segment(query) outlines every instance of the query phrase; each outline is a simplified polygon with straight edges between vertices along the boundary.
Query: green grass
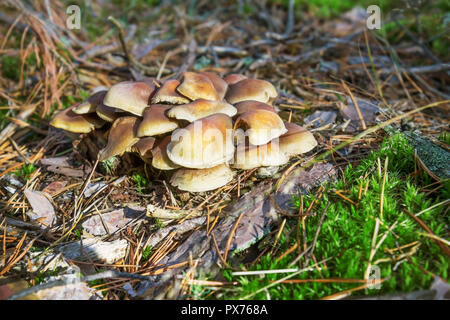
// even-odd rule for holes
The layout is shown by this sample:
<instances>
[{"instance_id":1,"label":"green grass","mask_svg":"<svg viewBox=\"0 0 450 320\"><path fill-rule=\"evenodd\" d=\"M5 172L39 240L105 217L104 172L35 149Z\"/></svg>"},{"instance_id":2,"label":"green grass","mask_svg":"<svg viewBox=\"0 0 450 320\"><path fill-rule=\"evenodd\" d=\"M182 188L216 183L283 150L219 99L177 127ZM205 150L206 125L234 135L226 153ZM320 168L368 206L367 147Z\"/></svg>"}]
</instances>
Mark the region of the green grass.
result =
<instances>
[{"instance_id":1,"label":"green grass","mask_svg":"<svg viewBox=\"0 0 450 320\"><path fill-rule=\"evenodd\" d=\"M314 255L317 260L329 259L320 271L314 270L297 275L292 279L323 279L330 278L353 279L363 279L368 263L376 221L380 216L380 197L385 158L389 157L388 172L384 192L383 215L376 240L377 242L387 234L372 260L380 270L380 277L389 279L381 284L381 289L359 290L356 295L372 295L428 289L432 282L432 277L420 268L446 279L448 279L449 259L433 241L419 233L426 232L402 210L417 213L450 197L450 184L446 183L439 191L429 197L420 191L421 187L432 182L428 177L418 177L416 183L412 175L414 168L413 149L402 135L396 134L383 142L379 150L372 153L355 168L348 166L341 178L334 182L325 184L326 192L314 208L314 214L306 219L306 242L308 247L312 242L317 229L322 211L329 205L316 244ZM362 285L355 283L317 283L280 284L267 289L271 299L317 299ZM293 268L288 265L297 255L295 251L276 263L276 258L296 243L297 219L289 218L277 245L277 253L273 256L269 254L262 256L258 262L246 268L250 270L263 270ZM224 289L216 298L236 299L244 297L270 284L269 281L281 279L289 274L271 274L261 278L257 276L232 276L230 270L223 270L223 275L226 280L240 282L231 289ZM421 219L440 237L447 239L446 226L450 221L443 213L445 208L441 205L420 215ZM414 245L391 253L386 249L394 249L417 241L416 252L411 251ZM345 196L354 201L356 206L336 195L335 190L344 190ZM304 207L307 208L313 199L314 193L304 196ZM358 200L361 180L364 188L368 180L367 192ZM266 299L267 295L265 291L251 297L251 299ZM377 158L381 159L382 177L378 175ZM294 194L293 205L298 209L300 197ZM391 227L396 223L393 233L388 232L385 226ZM267 241L272 245L274 240L272 235ZM410 260L399 256L406 253ZM303 236L301 226L299 230L301 240ZM368 173L367 179L362 178ZM304 263L304 257L300 261Z\"/></svg>"},{"instance_id":2,"label":"green grass","mask_svg":"<svg viewBox=\"0 0 450 320\"><path fill-rule=\"evenodd\" d=\"M133 174L132 178L135 183L136 183L137 187L137 191L142 194L142 190L146 188L149 184L149 182L140 172Z\"/></svg>"},{"instance_id":3,"label":"green grass","mask_svg":"<svg viewBox=\"0 0 450 320\"><path fill-rule=\"evenodd\" d=\"M31 177L32 173L36 170L36 167L31 163L27 164L22 165L22 167L14 172L14 175L21 178L25 180L27 180Z\"/></svg>"}]
</instances>

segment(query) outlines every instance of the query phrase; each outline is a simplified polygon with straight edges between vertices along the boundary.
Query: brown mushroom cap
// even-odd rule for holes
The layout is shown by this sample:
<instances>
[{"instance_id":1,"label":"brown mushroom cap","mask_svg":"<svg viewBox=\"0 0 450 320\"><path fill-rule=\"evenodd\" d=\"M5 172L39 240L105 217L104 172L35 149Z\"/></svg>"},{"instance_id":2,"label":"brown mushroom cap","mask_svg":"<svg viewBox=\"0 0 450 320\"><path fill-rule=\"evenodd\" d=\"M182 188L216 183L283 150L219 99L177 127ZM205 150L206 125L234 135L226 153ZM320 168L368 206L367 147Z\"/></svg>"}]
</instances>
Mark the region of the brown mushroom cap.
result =
<instances>
[{"instance_id":1,"label":"brown mushroom cap","mask_svg":"<svg viewBox=\"0 0 450 320\"><path fill-rule=\"evenodd\" d=\"M233 117L237 111L235 107L228 103L224 101L214 101L202 99L198 99L188 104L177 106L170 109L167 114L169 117L174 118L181 120L186 120L190 122L203 118L210 115L218 113L222 113L228 115L229 117Z\"/></svg>"},{"instance_id":2,"label":"brown mushroom cap","mask_svg":"<svg viewBox=\"0 0 450 320\"><path fill-rule=\"evenodd\" d=\"M185 128L176 130L172 135L172 139L167 148L167 152L170 159L175 163L184 167L193 168L209 168L226 162L232 159L234 151L232 132L232 122L231 118L224 114L216 114L194 121Z\"/></svg>"},{"instance_id":3,"label":"brown mushroom cap","mask_svg":"<svg viewBox=\"0 0 450 320\"><path fill-rule=\"evenodd\" d=\"M213 100L219 100L220 97L211 81L208 77L204 75L199 73L189 72L184 72L183 76L183 80L177 88L178 92L192 100L200 99Z\"/></svg>"},{"instance_id":4,"label":"brown mushroom cap","mask_svg":"<svg viewBox=\"0 0 450 320\"><path fill-rule=\"evenodd\" d=\"M233 179L234 173L225 163L220 165L205 169L192 169L182 168L177 170L171 178L170 183L174 186L183 191L196 192L203 192L219 188L225 185Z\"/></svg>"},{"instance_id":5,"label":"brown mushroom cap","mask_svg":"<svg viewBox=\"0 0 450 320\"><path fill-rule=\"evenodd\" d=\"M148 107L150 99L155 90L155 85L148 81L139 81L135 82L129 81L124 81L116 84L112 86L105 96L103 102L106 106L116 108L142 117L142 115L146 107Z\"/></svg>"},{"instance_id":6,"label":"brown mushroom cap","mask_svg":"<svg viewBox=\"0 0 450 320\"><path fill-rule=\"evenodd\" d=\"M76 104L72 106L57 113L51 120L50 125L56 128L63 129L70 132L79 133L88 133L94 130L94 129L102 127L105 123L102 119L99 119L96 115L90 114L77 114L73 112L73 109L77 107L80 104Z\"/></svg>"},{"instance_id":7,"label":"brown mushroom cap","mask_svg":"<svg viewBox=\"0 0 450 320\"><path fill-rule=\"evenodd\" d=\"M161 134L173 131L178 127L178 123L174 120L167 117L166 112L173 106L164 105L160 104L152 105L145 110L143 114L143 119L138 129L137 133L138 137L148 136L152 136Z\"/></svg>"},{"instance_id":8,"label":"brown mushroom cap","mask_svg":"<svg viewBox=\"0 0 450 320\"><path fill-rule=\"evenodd\" d=\"M201 72L202 75L204 75L209 78L209 79L212 83L219 97L218 101L219 100L223 100L226 94L228 88L228 84L221 77L215 73L211 72Z\"/></svg>"},{"instance_id":9,"label":"brown mushroom cap","mask_svg":"<svg viewBox=\"0 0 450 320\"><path fill-rule=\"evenodd\" d=\"M285 126L288 130L286 133L279 137L279 142L280 150L289 156L300 154L308 152L317 146L317 142L312 133L300 126L294 123L285 122Z\"/></svg>"},{"instance_id":10,"label":"brown mushroom cap","mask_svg":"<svg viewBox=\"0 0 450 320\"><path fill-rule=\"evenodd\" d=\"M251 111L248 111L240 115L236 120L234 125L234 129L242 128L247 129L246 134L248 134L249 141L253 145L263 145L287 132L287 131L281 118L276 113L265 110L255 110Z\"/></svg>"},{"instance_id":11,"label":"brown mushroom cap","mask_svg":"<svg viewBox=\"0 0 450 320\"><path fill-rule=\"evenodd\" d=\"M264 166L279 166L287 163L289 159L280 149L277 141L273 141L267 144L255 146L250 144L250 146L242 144L237 146L235 156L232 165L233 168L241 169L246 170Z\"/></svg>"},{"instance_id":12,"label":"brown mushroom cap","mask_svg":"<svg viewBox=\"0 0 450 320\"><path fill-rule=\"evenodd\" d=\"M100 103L97 107L95 111L98 116L99 117L104 120L108 122L114 122L120 115L117 111L119 110L118 109L110 107L107 106L102 103Z\"/></svg>"},{"instance_id":13,"label":"brown mushroom cap","mask_svg":"<svg viewBox=\"0 0 450 320\"><path fill-rule=\"evenodd\" d=\"M226 95L226 99L229 103L234 104L242 101L249 100L253 100L271 104L273 100L277 97L277 92L274 86L269 82L264 80L254 79L244 79L230 86L230 87Z\"/></svg>"},{"instance_id":14,"label":"brown mushroom cap","mask_svg":"<svg viewBox=\"0 0 450 320\"><path fill-rule=\"evenodd\" d=\"M167 146L170 142L171 140L171 136L165 136L156 147L152 149L152 155L153 157L152 162L152 166L158 169L163 170L171 170L175 169L180 168L180 166L172 162L169 158L167 154Z\"/></svg>"},{"instance_id":15,"label":"brown mushroom cap","mask_svg":"<svg viewBox=\"0 0 450 320\"><path fill-rule=\"evenodd\" d=\"M230 74L224 77L224 81L230 86L236 83L245 79L247 79L247 77L241 74Z\"/></svg>"},{"instance_id":16,"label":"brown mushroom cap","mask_svg":"<svg viewBox=\"0 0 450 320\"><path fill-rule=\"evenodd\" d=\"M109 132L107 145L99 152L99 161L103 161L117 155L121 155L125 152L130 151L132 146L139 141L139 139L136 134L137 128L140 122L139 118L131 116L127 116L118 118L113 124Z\"/></svg>"},{"instance_id":17,"label":"brown mushroom cap","mask_svg":"<svg viewBox=\"0 0 450 320\"><path fill-rule=\"evenodd\" d=\"M107 90L102 90L93 94L82 103L73 109L73 112L77 114L84 114L96 112L96 110L97 106L101 104L107 92Z\"/></svg>"},{"instance_id":18,"label":"brown mushroom cap","mask_svg":"<svg viewBox=\"0 0 450 320\"><path fill-rule=\"evenodd\" d=\"M244 113L248 111L261 110L265 110L270 111L276 113L276 110L271 106L265 103L253 100L248 100L237 103L235 106L237 110L237 114L235 115L239 115Z\"/></svg>"},{"instance_id":19,"label":"brown mushroom cap","mask_svg":"<svg viewBox=\"0 0 450 320\"><path fill-rule=\"evenodd\" d=\"M131 151L136 152L140 155L141 158L146 159L151 157L152 153L152 148L153 148L156 141L157 140L153 137L143 137L145 138L141 138L132 146Z\"/></svg>"},{"instance_id":20,"label":"brown mushroom cap","mask_svg":"<svg viewBox=\"0 0 450 320\"><path fill-rule=\"evenodd\" d=\"M164 103L173 104L182 104L189 103L189 99L179 94L176 90L180 83L177 79L173 79L171 80L167 80L157 91L152 99L152 104Z\"/></svg>"}]
</instances>

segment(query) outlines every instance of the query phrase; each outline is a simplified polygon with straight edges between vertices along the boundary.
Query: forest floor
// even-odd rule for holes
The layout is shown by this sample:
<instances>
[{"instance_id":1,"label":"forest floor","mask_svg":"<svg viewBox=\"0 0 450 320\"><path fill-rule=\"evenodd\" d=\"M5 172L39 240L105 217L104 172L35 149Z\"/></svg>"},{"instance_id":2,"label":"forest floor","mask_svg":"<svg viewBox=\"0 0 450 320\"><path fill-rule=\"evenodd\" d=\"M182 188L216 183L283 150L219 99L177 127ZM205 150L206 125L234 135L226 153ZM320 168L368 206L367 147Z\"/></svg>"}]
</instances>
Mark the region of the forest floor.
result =
<instances>
[{"instance_id":1,"label":"forest floor","mask_svg":"<svg viewBox=\"0 0 450 320\"><path fill-rule=\"evenodd\" d=\"M0 298L58 299L336 299L362 297L442 298L448 290L449 248L450 155L449 114L450 109L449 8L445 0L407 7L403 1L380 5L383 12L380 30L368 30L366 7L354 7L354 1L340 1L337 7L320 0L309 6L305 1L224 1L190 1L187 5L141 0L131 2L73 1L81 10L80 29L67 29L69 1L8 1L0 6L0 223ZM54 112L86 99L96 87L109 87L118 82L146 76L164 80L184 70L211 71L221 74L238 73L272 82L280 93L275 103L283 120L300 124L315 134L319 146L306 155L295 157L275 175L263 178L256 170L242 171L228 185L215 191L193 194L177 190L167 183L167 174L158 172L129 153L121 159L123 165L105 162L95 170L78 138L70 137L47 124ZM49 214L56 215L56 223L44 224ZM31 220L31 212L41 214L41 221Z\"/></svg>"}]
</instances>

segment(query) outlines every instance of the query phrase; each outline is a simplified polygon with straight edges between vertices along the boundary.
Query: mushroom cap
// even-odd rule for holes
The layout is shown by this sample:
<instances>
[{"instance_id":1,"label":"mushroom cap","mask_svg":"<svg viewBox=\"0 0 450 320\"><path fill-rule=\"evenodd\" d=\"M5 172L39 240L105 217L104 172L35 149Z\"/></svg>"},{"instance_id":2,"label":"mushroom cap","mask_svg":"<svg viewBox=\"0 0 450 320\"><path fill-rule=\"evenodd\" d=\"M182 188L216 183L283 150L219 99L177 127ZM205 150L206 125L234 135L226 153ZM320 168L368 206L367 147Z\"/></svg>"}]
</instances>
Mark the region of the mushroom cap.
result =
<instances>
[{"instance_id":1,"label":"mushroom cap","mask_svg":"<svg viewBox=\"0 0 450 320\"><path fill-rule=\"evenodd\" d=\"M180 83L177 79L173 79L171 80L167 80L158 90L155 94L152 99L152 104L164 103L175 104L182 104L189 103L190 100L183 96L179 94L176 90Z\"/></svg>"},{"instance_id":2,"label":"mushroom cap","mask_svg":"<svg viewBox=\"0 0 450 320\"><path fill-rule=\"evenodd\" d=\"M210 168L202 169L192 169L182 168L177 170L171 178L170 183L174 186L183 191L196 192L203 192L215 189L224 186L234 178L234 172L225 164L221 164Z\"/></svg>"},{"instance_id":3,"label":"mushroom cap","mask_svg":"<svg viewBox=\"0 0 450 320\"><path fill-rule=\"evenodd\" d=\"M102 103L100 103L97 107L95 111L98 117L108 122L114 122L120 115L117 111L118 109L110 107L107 106Z\"/></svg>"},{"instance_id":4,"label":"mushroom cap","mask_svg":"<svg viewBox=\"0 0 450 320\"><path fill-rule=\"evenodd\" d=\"M215 73L211 72L201 72L202 75L204 75L209 78L209 79L212 83L219 97L218 101L219 100L223 100L225 96L228 89L228 85L226 81L221 78L220 76Z\"/></svg>"},{"instance_id":5,"label":"mushroom cap","mask_svg":"<svg viewBox=\"0 0 450 320\"><path fill-rule=\"evenodd\" d=\"M82 103L73 109L73 112L77 114L84 114L96 112L96 109L98 105L102 104L104 98L107 92L107 90L103 90L96 92L93 94Z\"/></svg>"},{"instance_id":6,"label":"mushroom cap","mask_svg":"<svg viewBox=\"0 0 450 320\"><path fill-rule=\"evenodd\" d=\"M317 146L317 142L312 133L300 126L294 123L285 122L285 126L288 130L286 133L279 137L279 142L280 150L289 156L300 154L308 152Z\"/></svg>"},{"instance_id":7,"label":"mushroom cap","mask_svg":"<svg viewBox=\"0 0 450 320\"><path fill-rule=\"evenodd\" d=\"M261 110L265 110L270 111L276 113L276 110L271 106L265 103L253 100L247 100L237 103L235 106L237 110L237 115L243 114L244 113L248 111Z\"/></svg>"},{"instance_id":8,"label":"mushroom cap","mask_svg":"<svg viewBox=\"0 0 450 320\"><path fill-rule=\"evenodd\" d=\"M63 129L70 132L79 133L89 133L95 129L103 126L105 122L101 119L99 119L96 115L90 114L77 114L72 111L79 105L78 103L57 113L51 120L50 125L56 128Z\"/></svg>"},{"instance_id":9,"label":"mushroom cap","mask_svg":"<svg viewBox=\"0 0 450 320\"><path fill-rule=\"evenodd\" d=\"M103 161L107 159L116 155L122 155L123 153L131 150L131 147L139 141L139 139L136 134L137 128L140 122L139 118L133 116L119 117L113 124L109 132L107 145L99 152L99 161Z\"/></svg>"},{"instance_id":10,"label":"mushroom cap","mask_svg":"<svg viewBox=\"0 0 450 320\"><path fill-rule=\"evenodd\" d=\"M183 72L183 80L179 86L177 87L177 91L191 100L201 99L212 100L220 100L219 94L217 92L211 80L205 75L199 73L189 72Z\"/></svg>"},{"instance_id":11,"label":"mushroom cap","mask_svg":"<svg viewBox=\"0 0 450 320\"><path fill-rule=\"evenodd\" d=\"M170 142L171 141L171 137L170 136L166 136L160 141L156 147L152 149L152 155L153 157L152 162L152 166L158 169L163 170L171 170L175 169L180 168L180 166L172 162L169 158L167 154L167 146Z\"/></svg>"},{"instance_id":12,"label":"mushroom cap","mask_svg":"<svg viewBox=\"0 0 450 320\"><path fill-rule=\"evenodd\" d=\"M145 138L141 138L132 146L131 151L136 152L142 157L140 158L150 158L152 153L152 148L153 148L156 141L157 140L153 137L143 137Z\"/></svg>"},{"instance_id":13,"label":"mushroom cap","mask_svg":"<svg viewBox=\"0 0 450 320\"><path fill-rule=\"evenodd\" d=\"M150 99L155 90L155 85L149 81L139 81L135 82L129 81L125 81L116 84L111 87L104 98L103 103L107 106L119 109L142 117L145 108L148 107Z\"/></svg>"},{"instance_id":14,"label":"mushroom cap","mask_svg":"<svg viewBox=\"0 0 450 320\"><path fill-rule=\"evenodd\" d=\"M181 120L186 120L190 122L203 118L210 115L218 113L222 113L228 115L229 117L233 117L237 111L235 107L228 103L224 101L214 101L202 99L198 99L188 104L177 106L170 109L167 114L170 117L175 118Z\"/></svg>"},{"instance_id":15,"label":"mushroom cap","mask_svg":"<svg viewBox=\"0 0 450 320\"><path fill-rule=\"evenodd\" d=\"M183 129L179 129L172 133L172 138L167 148L167 152L170 160L179 165L190 168L209 168L226 162L232 159L234 152L232 125L232 121L230 117L224 114L216 114L197 120L193 122Z\"/></svg>"},{"instance_id":16,"label":"mushroom cap","mask_svg":"<svg viewBox=\"0 0 450 320\"><path fill-rule=\"evenodd\" d=\"M159 135L165 133L170 132L178 128L178 123L174 120L167 117L166 113L171 107L171 106L159 104L155 104L146 108L143 114L143 119L138 129L137 133L138 137Z\"/></svg>"},{"instance_id":17,"label":"mushroom cap","mask_svg":"<svg viewBox=\"0 0 450 320\"><path fill-rule=\"evenodd\" d=\"M224 81L230 86L236 83L245 79L247 79L247 77L241 74L230 74L224 77Z\"/></svg>"},{"instance_id":18,"label":"mushroom cap","mask_svg":"<svg viewBox=\"0 0 450 320\"><path fill-rule=\"evenodd\" d=\"M270 143L256 146L252 145L248 145L242 144L237 146L236 152L232 166L234 168L246 170L255 168L263 166L279 166L287 163L289 159L285 154L281 151L277 141L271 141Z\"/></svg>"},{"instance_id":19,"label":"mushroom cap","mask_svg":"<svg viewBox=\"0 0 450 320\"><path fill-rule=\"evenodd\" d=\"M242 127L247 129L246 134L248 135L249 141L252 145L263 145L287 132L287 130L282 120L277 113L265 110L254 110L252 111L248 111L238 116L234 125L235 130Z\"/></svg>"},{"instance_id":20,"label":"mushroom cap","mask_svg":"<svg viewBox=\"0 0 450 320\"><path fill-rule=\"evenodd\" d=\"M256 79L244 79L230 86L230 87L226 95L226 99L229 103L234 104L243 101L248 100L252 100L259 101L265 103L271 103L277 96L277 92L274 86L269 82L264 80Z\"/></svg>"}]
</instances>

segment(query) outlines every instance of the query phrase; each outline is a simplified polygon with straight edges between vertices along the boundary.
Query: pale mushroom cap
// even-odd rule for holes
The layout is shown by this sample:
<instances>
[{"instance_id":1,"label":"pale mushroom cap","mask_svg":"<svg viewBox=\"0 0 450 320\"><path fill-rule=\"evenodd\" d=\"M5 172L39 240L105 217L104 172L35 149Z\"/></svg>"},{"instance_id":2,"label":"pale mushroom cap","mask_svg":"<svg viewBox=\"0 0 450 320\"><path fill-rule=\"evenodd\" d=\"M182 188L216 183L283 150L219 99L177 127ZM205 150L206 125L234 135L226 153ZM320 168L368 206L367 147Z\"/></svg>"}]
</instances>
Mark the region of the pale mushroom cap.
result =
<instances>
[{"instance_id":1,"label":"pale mushroom cap","mask_svg":"<svg viewBox=\"0 0 450 320\"><path fill-rule=\"evenodd\" d=\"M215 114L210 116L194 121L185 128L176 130L172 135L172 139L167 148L167 152L170 160L179 165L190 168L209 168L226 162L232 159L234 152L232 126L232 122L231 118L224 114Z\"/></svg>"},{"instance_id":2,"label":"pale mushroom cap","mask_svg":"<svg viewBox=\"0 0 450 320\"><path fill-rule=\"evenodd\" d=\"M164 103L175 104L182 104L189 103L190 100L183 96L179 94L176 90L180 83L177 79L173 79L171 80L167 80L157 91L152 99L152 104Z\"/></svg>"},{"instance_id":3,"label":"pale mushroom cap","mask_svg":"<svg viewBox=\"0 0 450 320\"><path fill-rule=\"evenodd\" d=\"M80 104L76 104L72 106L57 113L51 120L50 125L56 128L63 129L70 132L79 133L89 133L95 129L103 126L105 122L101 119L99 119L96 115L90 114L85 114L81 115L73 112L73 109Z\"/></svg>"},{"instance_id":4,"label":"pale mushroom cap","mask_svg":"<svg viewBox=\"0 0 450 320\"><path fill-rule=\"evenodd\" d=\"M261 110L265 110L270 111L276 113L276 110L271 106L265 103L253 100L247 100L237 103L235 106L237 110L237 115L243 114L244 113L248 111Z\"/></svg>"},{"instance_id":5,"label":"pale mushroom cap","mask_svg":"<svg viewBox=\"0 0 450 320\"><path fill-rule=\"evenodd\" d=\"M219 97L218 101L219 100L223 100L226 94L228 87L228 86L227 82L220 77L220 76L215 73L211 72L201 72L201 74L202 74L209 78L209 79L212 83Z\"/></svg>"},{"instance_id":6,"label":"pale mushroom cap","mask_svg":"<svg viewBox=\"0 0 450 320\"><path fill-rule=\"evenodd\" d=\"M99 161L103 161L109 158L117 155L121 155L125 152L130 151L132 146L140 140L136 135L137 128L140 122L139 118L131 116L118 118L113 124L109 132L107 145L99 152Z\"/></svg>"},{"instance_id":7,"label":"pale mushroom cap","mask_svg":"<svg viewBox=\"0 0 450 320\"><path fill-rule=\"evenodd\" d=\"M84 114L97 112L96 111L97 106L101 104L107 92L107 90L102 90L93 94L82 103L73 109L73 112L77 114Z\"/></svg>"},{"instance_id":8,"label":"pale mushroom cap","mask_svg":"<svg viewBox=\"0 0 450 320\"><path fill-rule=\"evenodd\" d=\"M113 122L120 116L119 113L115 112L118 110L115 108L114 108L106 106L102 103L100 103L97 107L95 111L98 116L99 117L104 120L108 122Z\"/></svg>"},{"instance_id":9,"label":"pale mushroom cap","mask_svg":"<svg viewBox=\"0 0 450 320\"><path fill-rule=\"evenodd\" d=\"M201 99L212 100L220 100L219 94L217 92L212 82L208 77L200 73L188 72L183 73L183 80L179 86L177 87L177 91L191 100Z\"/></svg>"},{"instance_id":10,"label":"pale mushroom cap","mask_svg":"<svg viewBox=\"0 0 450 320\"><path fill-rule=\"evenodd\" d=\"M230 74L224 77L224 81L230 86L236 83L245 79L247 79L247 77L241 74Z\"/></svg>"},{"instance_id":11,"label":"pale mushroom cap","mask_svg":"<svg viewBox=\"0 0 450 320\"><path fill-rule=\"evenodd\" d=\"M171 137L170 136L166 136L166 137L162 139L158 145L154 148L153 147L152 154L153 157L152 162L152 166L158 169L163 170L171 170L175 169L180 168L180 166L172 162L169 158L167 154L167 146L170 142L171 141Z\"/></svg>"},{"instance_id":12,"label":"pale mushroom cap","mask_svg":"<svg viewBox=\"0 0 450 320\"><path fill-rule=\"evenodd\" d=\"M251 111L248 111L240 115L236 120L234 125L234 129L240 128L244 128L251 144L254 145L263 145L287 132L287 130L281 118L276 113L265 110L255 110Z\"/></svg>"},{"instance_id":13,"label":"pale mushroom cap","mask_svg":"<svg viewBox=\"0 0 450 320\"><path fill-rule=\"evenodd\" d=\"M155 90L155 85L148 81L136 81L138 82L125 81L116 84L112 86L105 96L103 103L107 106L119 109L142 117L142 115L146 107L148 107L150 99Z\"/></svg>"},{"instance_id":14,"label":"pale mushroom cap","mask_svg":"<svg viewBox=\"0 0 450 320\"><path fill-rule=\"evenodd\" d=\"M277 96L277 92L274 86L269 82L264 80L254 79L244 79L230 86L228 91L226 95L226 99L229 103L234 104L243 101L248 100L252 100L259 101L265 103L271 103Z\"/></svg>"},{"instance_id":15,"label":"pale mushroom cap","mask_svg":"<svg viewBox=\"0 0 450 320\"><path fill-rule=\"evenodd\" d=\"M174 118L181 120L186 120L190 122L203 118L210 115L218 113L222 113L228 115L229 117L233 117L237 111L235 107L228 103L224 101L214 101L202 99L198 99L188 104L177 106L170 109L167 114L169 117Z\"/></svg>"},{"instance_id":16,"label":"pale mushroom cap","mask_svg":"<svg viewBox=\"0 0 450 320\"><path fill-rule=\"evenodd\" d=\"M172 107L167 105L156 104L152 105L145 110L143 114L143 119L138 129L137 133L138 137L148 136L152 136L161 134L173 131L178 127L178 123L174 120L167 117L166 112Z\"/></svg>"},{"instance_id":17,"label":"pale mushroom cap","mask_svg":"<svg viewBox=\"0 0 450 320\"><path fill-rule=\"evenodd\" d=\"M203 192L213 190L222 187L232 180L234 176L234 172L226 164L222 164L211 168L203 169L190 169L182 168L177 170L172 177L170 181L171 184L181 190L192 192Z\"/></svg>"},{"instance_id":18,"label":"pale mushroom cap","mask_svg":"<svg viewBox=\"0 0 450 320\"><path fill-rule=\"evenodd\" d=\"M251 169L263 166L279 166L287 163L289 159L280 149L278 145L277 141L273 141L267 144L256 146L246 146L243 144L237 147L232 167L245 170Z\"/></svg>"},{"instance_id":19,"label":"pale mushroom cap","mask_svg":"<svg viewBox=\"0 0 450 320\"><path fill-rule=\"evenodd\" d=\"M131 147L132 151L137 152L141 157L142 158L147 158L151 157L152 152L152 148L154 147L156 140L154 137L143 137L145 138L141 138Z\"/></svg>"},{"instance_id":20,"label":"pale mushroom cap","mask_svg":"<svg viewBox=\"0 0 450 320\"><path fill-rule=\"evenodd\" d=\"M283 135L279 137L279 142L280 150L288 156L290 156L305 153L310 151L317 146L317 142L312 133L297 124L286 122L285 125L288 131Z\"/></svg>"}]
</instances>

